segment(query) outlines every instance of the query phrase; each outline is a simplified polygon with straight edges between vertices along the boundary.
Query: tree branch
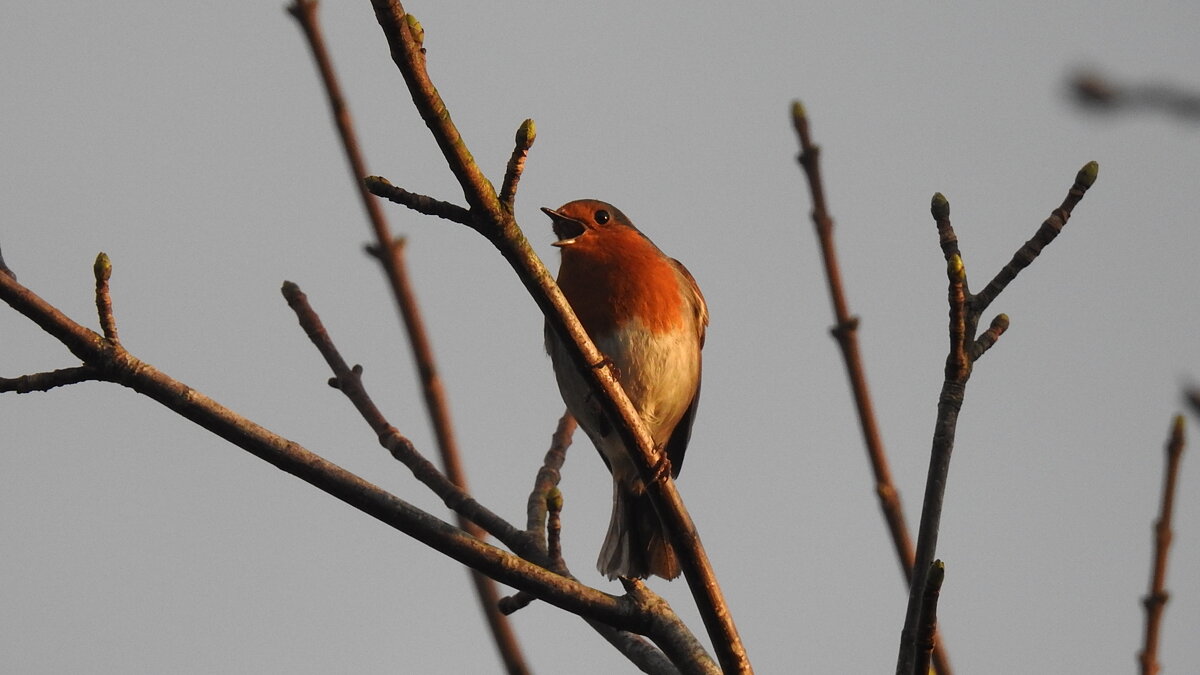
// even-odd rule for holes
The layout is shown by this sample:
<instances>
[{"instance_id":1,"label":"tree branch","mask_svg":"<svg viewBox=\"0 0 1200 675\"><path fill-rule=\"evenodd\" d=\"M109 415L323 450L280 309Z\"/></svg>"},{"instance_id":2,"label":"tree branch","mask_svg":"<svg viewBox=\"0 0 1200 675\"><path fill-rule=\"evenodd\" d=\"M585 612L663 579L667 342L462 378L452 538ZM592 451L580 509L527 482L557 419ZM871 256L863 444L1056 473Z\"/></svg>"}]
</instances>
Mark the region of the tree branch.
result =
<instances>
[{"instance_id":1,"label":"tree branch","mask_svg":"<svg viewBox=\"0 0 1200 675\"><path fill-rule=\"evenodd\" d=\"M47 391L53 388L89 381L103 381L101 373L94 368L84 365L21 376L14 378L6 378L0 377L0 392L11 392L21 394L39 391Z\"/></svg>"},{"instance_id":2,"label":"tree branch","mask_svg":"<svg viewBox=\"0 0 1200 675\"><path fill-rule=\"evenodd\" d=\"M1180 462L1185 443L1184 438L1184 417L1178 414L1173 421L1169 439L1166 445L1166 459L1159 517L1154 526L1155 540L1155 554L1148 594L1142 599L1146 614L1144 645L1139 657L1142 675L1157 675L1160 669L1157 657L1161 619L1169 596L1165 588L1165 583L1168 553L1173 537L1171 525Z\"/></svg>"},{"instance_id":3,"label":"tree branch","mask_svg":"<svg viewBox=\"0 0 1200 675\"><path fill-rule=\"evenodd\" d=\"M387 422L362 385L361 366L350 367L341 356L325 328L297 285L285 281L282 291L305 331L335 374L329 383L344 393L379 437L380 443L398 460L410 468L414 476L441 498L446 505L461 517L479 525L521 556L542 568L571 581L575 582L559 555L532 532L519 530L474 500L467 492L450 481L419 453L409 440ZM644 622L644 628L636 631L649 636L667 653L688 654L691 661L677 663L692 669L712 662L705 653L701 659L693 653L694 637L665 602L643 605L646 612L636 613ZM636 663L657 664L657 660L644 655L647 646L644 640L632 634L620 635L631 630L628 626L600 622L581 614L594 629ZM515 600L497 598L496 610L509 614L541 594L522 589ZM661 670L659 663L652 672L672 672ZM564 423L555 438L558 442Z\"/></svg>"},{"instance_id":4,"label":"tree branch","mask_svg":"<svg viewBox=\"0 0 1200 675\"><path fill-rule=\"evenodd\" d=\"M363 181L367 174L366 165L354 128L352 118L323 38L319 20L317 0L295 0L287 10L297 21L308 43L325 89L333 118L347 159L355 190L359 194L376 239L377 257L388 279L402 319L421 381L423 395L447 477L464 491L468 490L466 474L457 448L448 406L431 347L409 278L404 257L404 240L394 238L380 203L366 188ZM499 609L500 594L492 580L475 570L471 570L472 581L500 656L509 675L522 675L530 672L513 629ZM477 525L457 513L459 526L477 538L483 538L484 533Z\"/></svg>"},{"instance_id":5,"label":"tree branch","mask_svg":"<svg viewBox=\"0 0 1200 675\"><path fill-rule=\"evenodd\" d=\"M1078 172L1074 182L1062 204L979 294L971 295L957 239L950 222L948 200L939 192L931 201L931 212L939 233L939 242L947 262L950 315L949 331L950 345L938 407L914 561L914 570L928 569L934 560L951 455L953 450L957 421L974 362L993 345L1008 325L1007 315L999 315L984 334L976 339L979 316L1007 286L1060 232L1077 204L1094 182L1098 173L1097 162L1089 162ZM917 643L925 588L925 577L914 574L911 582L896 671L897 675L915 674L919 647Z\"/></svg>"},{"instance_id":6,"label":"tree branch","mask_svg":"<svg viewBox=\"0 0 1200 675\"><path fill-rule=\"evenodd\" d=\"M511 214L504 209L493 187L476 165L425 69L425 49L413 36L413 27L420 25L407 14L397 0L372 0L376 15L391 48L392 56L405 80L417 108L438 143L469 204L473 228L485 236L509 262L545 314L549 325L559 334L608 417L621 435L658 514L667 526L690 588L721 665L728 672L751 673L750 663L697 532L668 473L657 471L659 455L643 424L612 371L584 331L548 272L528 243ZM374 192L379 183L369 179L368 185Z\"/></svg>"},{"instance_id":7,"label":"tree branch","mask_svg":"<svg viewBox=\"0 0 1200 675\"><path fill-rule=\"evenodd\" d=\"M854 398L862 434L875 480L875 489L905 581L911 585L914 552L898 489L894 484L866 379L865 367L857 338L860 320L849 312L834 238L834 222L828 212L820 167L820 147L812 142L807 114L801 103L797 100L792 107L792 119L801 150L797 160L805 173L813 206L811 214L822 256L836 323L830 331L840 349ZM934 659L938 675L951 675L948 657L941 643L935 646Z\"/></svg>"},{"instance_id":8,"label":"tree branch","mask_svg":"<svg viewBox=\"0 0 1200 675\"><path fill-rule=\"evenodd\" d=\"M97 370L101 379L116 382L150 398L226 440L440 552L503 583L528 592L562 609L636 633L654 629L654 618L638 614L627 601L590 588L495 547L483 543L459 529L415 507L337 465L227 409L210 398L140 360L121 347L77 323L7 275L0 275L0 298L56 338L88 366Z\"/></svg>"},{"instance_id":9,"label":"tree branch","mask_svg":"<svg viewBox=\"0 0 1200 675\"><path fill-rule=\"evenodd\" d=\"M515 137L515 146L507 167L500 196L500 200L503 206L509 213L513 213L516 189L524 169L524 165L529 151L536 138L536 127L532 119L526 119L519 128Z\"/></svg>"}]
</instances>

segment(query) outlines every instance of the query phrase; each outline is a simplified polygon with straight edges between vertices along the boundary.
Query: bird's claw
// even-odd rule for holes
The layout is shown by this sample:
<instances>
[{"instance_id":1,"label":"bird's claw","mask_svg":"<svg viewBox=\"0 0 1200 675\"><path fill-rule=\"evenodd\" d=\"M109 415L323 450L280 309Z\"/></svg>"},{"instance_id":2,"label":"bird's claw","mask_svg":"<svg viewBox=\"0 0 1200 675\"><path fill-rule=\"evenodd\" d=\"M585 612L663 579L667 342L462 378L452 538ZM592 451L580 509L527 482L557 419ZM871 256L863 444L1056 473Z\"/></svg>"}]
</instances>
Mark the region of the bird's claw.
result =
<instances>
[{"instance_id":1,"label":"bird's claw","mask_svg":"<svg viewBox=\"0 0 1200 675\"><path fill-rule=\"evenodd\" d=\"M652 468L653 472L653 482L665 482L666 479L672 476L672 464L663 446L656 447L656 458Z\"/></svg>"},{"instance_id":2,"label":"bird's claw","mask_svg":"<svg viewBox=\"0 0 1200 675\"><path fill-rule=\"evenodd\" d=\"M614 376L619 381L621 376L620 370L613 360L609 357L607 355L601 354L601 360L591 365L592 369L597 370L608 368L613 372Z\"/></svg>"}]
</instances>

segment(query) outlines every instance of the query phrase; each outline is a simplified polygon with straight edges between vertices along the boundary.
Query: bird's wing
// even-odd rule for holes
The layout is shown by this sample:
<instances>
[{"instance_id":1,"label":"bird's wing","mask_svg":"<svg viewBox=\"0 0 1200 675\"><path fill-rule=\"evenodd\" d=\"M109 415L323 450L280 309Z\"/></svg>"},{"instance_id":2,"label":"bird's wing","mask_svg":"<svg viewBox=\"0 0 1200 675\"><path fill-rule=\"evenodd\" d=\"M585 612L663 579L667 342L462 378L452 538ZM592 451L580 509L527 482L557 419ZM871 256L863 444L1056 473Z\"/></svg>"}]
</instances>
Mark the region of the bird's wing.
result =
<instances>
[{"instance_id":1,"label":"bird's wing","mask_svg":"<svg viewBox=\"0 0 1200 675\"><path fill-rule=\"evenodd\" d=\"M698 353L697 379L693 397L688 407L673 431L666 445L666 451L672 467L672 476L677 477L681 469L686 449L689 442L700 393L702 377L702 361ZM699 346L703 348L709 317L706 302L694 278L683 264L672 258L672 263L680 274L685 283L685 291L689 293L691 302L695 315L695 322Z\"/></svg>"}]
</instances>

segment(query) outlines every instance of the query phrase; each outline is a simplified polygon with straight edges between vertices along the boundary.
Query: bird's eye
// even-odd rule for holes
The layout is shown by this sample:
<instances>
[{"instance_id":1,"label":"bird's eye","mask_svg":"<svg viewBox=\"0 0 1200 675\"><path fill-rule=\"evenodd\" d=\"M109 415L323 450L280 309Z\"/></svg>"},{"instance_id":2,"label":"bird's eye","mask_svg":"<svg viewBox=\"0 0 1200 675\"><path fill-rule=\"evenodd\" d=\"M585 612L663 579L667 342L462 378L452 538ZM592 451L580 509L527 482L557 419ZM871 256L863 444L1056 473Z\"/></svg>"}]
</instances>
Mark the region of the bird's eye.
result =
<instances>
[{"instance_id":1,"label":"bird's eye","mask_svg":"<svg viewBox=\"0 0 1200 675\"><path fill-rule=\"evenodd\" d=\"M601 209L594 212L594 219L597 224L602 225L606 224L610 219L610 215L607 210Z\"/></svg>"}]
</instances>

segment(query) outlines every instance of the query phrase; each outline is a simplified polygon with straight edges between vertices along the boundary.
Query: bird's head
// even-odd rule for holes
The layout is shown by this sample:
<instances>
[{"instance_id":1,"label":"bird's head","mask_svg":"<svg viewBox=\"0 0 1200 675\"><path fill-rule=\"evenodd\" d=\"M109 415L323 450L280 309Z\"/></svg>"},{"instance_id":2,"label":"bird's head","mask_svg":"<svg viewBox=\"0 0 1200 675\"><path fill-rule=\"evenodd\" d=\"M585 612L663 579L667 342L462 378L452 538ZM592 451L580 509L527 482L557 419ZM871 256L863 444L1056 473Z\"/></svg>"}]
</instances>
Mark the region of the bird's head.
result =
<instances>
[{"instance_id":1,"label":"bird's head","mask_svg":"<svg viewBox=\"0 0 1200 675\"><path fill-rule=\"evenodd\" d=\"M569 202L556 210L543 207L542 211L552 219L552 227L557 239L552 245L565 249L570 248L587 250L599 245L612 234L621 233L638 232L626 216L618 209L609 204L598 200L584 199Z\"/></svg>"}]
</instances>

